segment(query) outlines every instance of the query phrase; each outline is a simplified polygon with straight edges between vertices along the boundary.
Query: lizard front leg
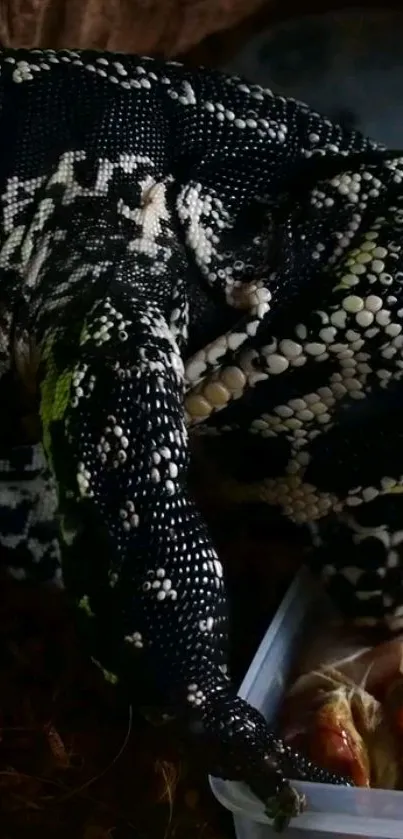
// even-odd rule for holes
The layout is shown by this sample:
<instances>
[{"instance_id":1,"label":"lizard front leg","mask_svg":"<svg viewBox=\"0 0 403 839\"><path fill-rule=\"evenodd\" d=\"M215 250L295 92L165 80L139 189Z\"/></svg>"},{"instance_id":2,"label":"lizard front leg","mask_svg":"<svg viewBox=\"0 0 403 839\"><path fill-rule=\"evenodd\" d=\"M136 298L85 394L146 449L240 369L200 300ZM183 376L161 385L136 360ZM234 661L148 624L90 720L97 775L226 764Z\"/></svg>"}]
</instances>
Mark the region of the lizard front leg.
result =
<instances>
[{"instance_id":1,"label":"lizard front leg","mask_svg":"<svg viewBox=\"0 0 403 839\"><path fill-rule=\"evenodd\" d=\"M76 350L50 333L45 344L45 374L42 385L42 412L45 444L55 472L59 490L65 579L79 610L92 655L110 681L134 686L136 671L145 664L160 700L182 715L190 733L211 746L210 771L225 777L243 779L265 801L280 826L301 809L300 797L289 787L287 776L343 783L289 750L271 734L262 716L237 696L226 673L228 632L226 596L222 568L204 525L187 492L187 441L183 405L183 368L178 351L161 314L137 302L123 295L95 304L87 318Z\"/></svg>"}]
</instances>

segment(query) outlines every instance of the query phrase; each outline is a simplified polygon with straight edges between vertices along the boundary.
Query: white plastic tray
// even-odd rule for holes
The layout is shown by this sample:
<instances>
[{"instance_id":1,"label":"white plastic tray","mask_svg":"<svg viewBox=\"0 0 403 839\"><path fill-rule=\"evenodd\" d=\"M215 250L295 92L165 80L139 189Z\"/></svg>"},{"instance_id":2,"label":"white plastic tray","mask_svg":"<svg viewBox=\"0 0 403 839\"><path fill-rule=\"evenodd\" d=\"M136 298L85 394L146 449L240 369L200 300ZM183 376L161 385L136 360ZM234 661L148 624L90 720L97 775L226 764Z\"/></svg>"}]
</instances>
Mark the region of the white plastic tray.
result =
<instances>
[{"instance_id":1,"label":"white plastic tray","mask_svg":"<svg viewBox=\"0 0 403 839\"><path fill-rule=\"evenodd\" d=\"M341 787L295 782L295 786L306 795L308 804L306 812L293 822L293 828L282 835L288 839L396 839L403 839L403 792ZM268 722L275 718L297 652L304 635L312 629L313 621L319 625L324 620L327 603L318 596L318 592L309 575L302 571L291 586L271 624L259 648L240 689L239 694L263 713ZM210 777L211 788L216 798L228 809L233 812L238 839L274 839L275 834L261 804L244 785Z\"/></svg>"}]
</instances>

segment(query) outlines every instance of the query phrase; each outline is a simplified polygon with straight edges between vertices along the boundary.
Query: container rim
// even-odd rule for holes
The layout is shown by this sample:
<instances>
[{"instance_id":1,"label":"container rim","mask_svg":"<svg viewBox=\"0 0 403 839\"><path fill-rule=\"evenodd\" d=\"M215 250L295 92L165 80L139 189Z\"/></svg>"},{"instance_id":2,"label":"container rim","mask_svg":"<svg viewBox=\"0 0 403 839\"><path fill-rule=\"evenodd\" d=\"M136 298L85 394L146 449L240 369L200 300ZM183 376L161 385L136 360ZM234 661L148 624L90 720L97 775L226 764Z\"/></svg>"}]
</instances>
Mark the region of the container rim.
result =
<instances>
[{"instance_id":1,"label":"container rim","mask_svg":"<svg viewBox=\"0 0 403 839\"><path fill-rule=\"evenodd\" d=\"M292 825L301 830L319 831L334 834L337 825L337 834L348 834L359 837L374 837L374 839L403 839L403 823L401 817L376 817L376 811L397 812L396 803L402 799L403 791L344 787L335 788L331 785L296 781L290 779L293 786L307 798L308 804L313 792L319 786L325 792L330 792L334 795L343 794L344 806L351 797L351 812L322 812L315 810L309 810L294 820ZM267 651L278 634L284 615L293 604L303 589L313 601L318 588L307 569L302 569L296 576L287 591L261 642L238 691L238 695L250 702L250 695L257 673L262 666L267 655ZM209 775L209 785L214 795L221 805L238 817L262 824L271 825L272 821L265 814L263 805L243 783L226 781Z\"/></svg>"}]
</instances>

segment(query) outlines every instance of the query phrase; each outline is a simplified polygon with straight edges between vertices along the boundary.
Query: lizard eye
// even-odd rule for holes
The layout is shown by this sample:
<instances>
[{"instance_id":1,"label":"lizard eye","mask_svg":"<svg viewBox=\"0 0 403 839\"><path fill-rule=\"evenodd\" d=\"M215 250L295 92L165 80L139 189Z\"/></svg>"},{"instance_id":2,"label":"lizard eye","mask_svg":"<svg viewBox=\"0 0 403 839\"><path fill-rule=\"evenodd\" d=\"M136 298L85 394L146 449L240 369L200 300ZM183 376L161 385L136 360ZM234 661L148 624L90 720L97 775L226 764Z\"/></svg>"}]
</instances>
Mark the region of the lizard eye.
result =
<instances>
[{"instance_id":1,"label":"lizard eye","mask_svg":"<svg viewBox=\"0 0 403 839\"><path fill-rule=\"evenodd\" d=\"M98 161L94 161L90 159L75 161L74 168L75 179L81 188L86 189L95 190L96 186L101 190L104 195L107 193L112 197L121 199L125 205L132 209L140 206L143 190L141 184L145 179L136 171L132 173L126 173L122 169L116 168L108 172L107 169L103 172Z\"/></svg>"},{"instance_id":2,"label":"lizard eye","mask_svg":"<svg viewBox=\"0 0 403 839\"><path fill-rule=\"evenodd\" d=\"M123 203L126 206L131 210L138 208L141 204L142 198L142 190L140 185L136 176L126 177L124 181L119 183L119 198Z\"/></svg>"},{"instance_id":3,"label":"lizard eye","mask_svg":"<svg viewBox=\"0 0 403 839\"><path fill-rule=\"evenodd\" d=\"M97 173L96 168L94 164L91 160L84 160L80 161L76 161L74 166L75 174L76 179L79 185L84 188L89 188L94 187L96 181Z\"/></svg>"}]
</instances>

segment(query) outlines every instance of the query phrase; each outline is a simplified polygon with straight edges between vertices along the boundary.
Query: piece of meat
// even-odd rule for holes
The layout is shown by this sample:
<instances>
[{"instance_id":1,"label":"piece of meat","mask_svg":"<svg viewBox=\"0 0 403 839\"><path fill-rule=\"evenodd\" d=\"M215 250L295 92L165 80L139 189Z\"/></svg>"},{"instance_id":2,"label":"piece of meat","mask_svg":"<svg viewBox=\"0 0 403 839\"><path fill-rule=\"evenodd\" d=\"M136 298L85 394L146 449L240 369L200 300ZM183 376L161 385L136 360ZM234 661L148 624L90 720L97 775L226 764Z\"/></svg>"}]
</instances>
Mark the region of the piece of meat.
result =
<instances>
[{"instance_id":1,"label":"piece of meat","mask_svg":"<svg viewBox=\"0 0 403 839\"><path fill-rule=\"evenodd\" d=\"M311 692L306 695L307 702L301 714L301 724L297 726L295 720L295 707L284 730L286 742L302 748L320 765L327 769L351 778L357 786L370 786L370 763L366 746L355 725L351 704L351 691L349 687L340 685L327 692L321 688L318 693Z\"/></svg>"}]
</instances>

